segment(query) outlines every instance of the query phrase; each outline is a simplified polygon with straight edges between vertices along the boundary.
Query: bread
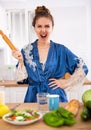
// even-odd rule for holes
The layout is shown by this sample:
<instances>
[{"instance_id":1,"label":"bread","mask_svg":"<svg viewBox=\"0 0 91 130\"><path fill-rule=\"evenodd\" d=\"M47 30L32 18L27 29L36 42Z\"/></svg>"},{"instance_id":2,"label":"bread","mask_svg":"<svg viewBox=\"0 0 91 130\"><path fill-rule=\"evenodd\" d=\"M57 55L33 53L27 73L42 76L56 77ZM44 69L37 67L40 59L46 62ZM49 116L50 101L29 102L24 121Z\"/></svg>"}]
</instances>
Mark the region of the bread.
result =
<instances>
[{"instance_id":1,"label":"bread","mask_svg":"<svg viewBox=\"0 0 91 130\"><path fill-rule=\"evenodd\" d=\"M66 72L64 77L65 79L69 79L71 75L70 73Z\"/></svg>"},{"instance_id":2,"label":"bread","mask_svg":"<svg viewBox=\"0 0 91 130\"><path fill-rule=\"evenodd\" d=\"M72 99L71 101L70 99L70 103L69 101L65 108L67 110L73 113L74 115L75 116L76 116L79 110L80 104L78 100L76 99Z\"/></svg>"}]
</instances>

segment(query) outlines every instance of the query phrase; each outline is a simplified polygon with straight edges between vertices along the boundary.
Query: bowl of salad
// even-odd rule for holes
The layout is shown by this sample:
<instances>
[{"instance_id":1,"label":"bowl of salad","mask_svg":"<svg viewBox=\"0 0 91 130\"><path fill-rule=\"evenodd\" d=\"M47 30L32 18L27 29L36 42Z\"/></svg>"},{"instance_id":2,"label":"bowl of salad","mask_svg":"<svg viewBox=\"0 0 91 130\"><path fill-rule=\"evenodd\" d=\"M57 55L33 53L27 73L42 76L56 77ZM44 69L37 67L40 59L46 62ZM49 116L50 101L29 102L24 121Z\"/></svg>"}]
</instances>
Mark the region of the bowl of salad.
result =
<instances>
[{"instance_id":1,"label":"bowl of salad","mask_svg":"<svg viewBox=\"0 0 91 130\"><path fill-rule=\"evenodd\" d=\"M28 109L26 110L12 110L8 113L3 116L2 118L4 121L14 125L27 125L35 122L40 120L42 118L42 114L38 112L33 110Z\"/></svg>"}]
</instances>

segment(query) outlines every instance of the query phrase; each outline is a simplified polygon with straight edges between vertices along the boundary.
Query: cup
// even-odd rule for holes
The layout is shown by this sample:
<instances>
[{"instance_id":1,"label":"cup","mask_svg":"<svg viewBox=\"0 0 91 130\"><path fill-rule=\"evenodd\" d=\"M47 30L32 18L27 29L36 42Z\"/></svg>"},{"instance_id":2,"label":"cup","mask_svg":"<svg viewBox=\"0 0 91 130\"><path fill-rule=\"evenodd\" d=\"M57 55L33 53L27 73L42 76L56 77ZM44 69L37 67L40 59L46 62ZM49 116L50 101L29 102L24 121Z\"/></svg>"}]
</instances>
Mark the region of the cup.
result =
<instances>
[{"instance_id":1,"label":"cup","mask_svg":"<svg viewBox=\"0 0 91 130\"><path fill-rule=\"evenodd\" d=\"M38 107L38 111L42 113L46 113L48 110L48 93L38 93L37 96L37 101Z\"/></svg>"},{"instance_id":2,"label":"cup","mask_svg":"<svg viewBox=\"0 0 91 130\"><path fill-rule=\"evenodd\" d=\"M50 94L52 95L48 95L48 104L50 112L52 110L57 110L59 106L59 95L55 94Z\"/></svg>"}]
</instances>

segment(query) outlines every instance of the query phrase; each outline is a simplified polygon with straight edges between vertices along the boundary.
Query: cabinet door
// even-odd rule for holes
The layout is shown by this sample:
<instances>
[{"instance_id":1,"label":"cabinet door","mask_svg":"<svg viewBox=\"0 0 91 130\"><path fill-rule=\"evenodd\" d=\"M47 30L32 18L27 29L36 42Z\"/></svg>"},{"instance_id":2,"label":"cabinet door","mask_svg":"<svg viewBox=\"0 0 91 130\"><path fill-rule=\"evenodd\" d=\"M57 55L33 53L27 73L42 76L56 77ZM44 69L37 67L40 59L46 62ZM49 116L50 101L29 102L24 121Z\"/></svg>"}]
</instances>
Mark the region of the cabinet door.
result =
<instances>
[{"instance_id":1,"label":"cabinet door","mask_svg":"<svg viewBox=\"0 0 91 130\"><path fill-rule=\"evenodd\" d=\"M11 95L10 91L10 87L5 87L5 103L10 103Z\"/></svg>"},{"instance_id":2,"label":"cabinet door","mask_svg":"<svg viewBox=\"0 0 91 130\"><path fill-rule=\"evenodd\" d=\"M13 103L15 102L16 103L24 102L24 99L26 92L27 87L12 87L10 91L11 95L10 102Z\"/></svg>"},{"instance_id":3,"label":"cabinet door","mask_svg":"<svg viewBox=\"0 0 91 130\"><path fill-rule=\"evenodd\" d=\"M82 101L82 95L86 90L91 89L91 85L84 85L82 86L78 86L73 89L69 90L66 91L67 97L69 102L71 99L76 99L80 101L81 103Z\"/></svg>"}]
</instances>

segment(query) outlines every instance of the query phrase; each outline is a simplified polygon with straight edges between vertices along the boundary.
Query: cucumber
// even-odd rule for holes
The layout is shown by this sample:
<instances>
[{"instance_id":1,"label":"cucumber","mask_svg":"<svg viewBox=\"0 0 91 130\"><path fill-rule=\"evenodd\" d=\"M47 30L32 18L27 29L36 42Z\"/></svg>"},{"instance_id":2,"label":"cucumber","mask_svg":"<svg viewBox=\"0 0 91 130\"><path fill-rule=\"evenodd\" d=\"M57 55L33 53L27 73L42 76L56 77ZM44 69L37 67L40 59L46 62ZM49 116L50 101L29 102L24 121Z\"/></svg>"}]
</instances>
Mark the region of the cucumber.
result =
<instances>
[{"instance_id":1,"label":"cucumber","mask_svg":"<svg viewBox=\"0 0 91 130\"><path fill-rule=\"evenodd\" d=\"M87 108L91 109L91 100L88 100L85 105L87 106L85 107L89 107Z\"/></svg>"},{"instance_id":2,"label":"cucumber","mask_svg":"<svg viewBox=\"0 0 91 130\"><path fill-rule=\"evenodd\" d=\"M89 107L88 109L85 105L82 112L81 111L81 116L82 120L86 121L87 120L91 119L91 113L89 109Z\"/></svg>"}]
</instances>

